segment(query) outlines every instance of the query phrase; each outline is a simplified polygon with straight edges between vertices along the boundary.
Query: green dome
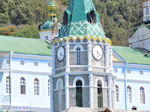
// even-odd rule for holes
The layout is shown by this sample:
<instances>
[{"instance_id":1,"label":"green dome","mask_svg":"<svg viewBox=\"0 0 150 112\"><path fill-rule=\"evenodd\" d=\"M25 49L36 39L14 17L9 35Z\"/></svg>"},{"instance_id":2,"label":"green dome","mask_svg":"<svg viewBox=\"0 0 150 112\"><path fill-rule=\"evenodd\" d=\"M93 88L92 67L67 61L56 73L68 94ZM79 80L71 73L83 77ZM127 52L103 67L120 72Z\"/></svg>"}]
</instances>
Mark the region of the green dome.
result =
<instances>
[{"instance_id":1,"label":"green dome","mask_svg":"<svg viewBox=\"0 0 150 112\"><path fill-rule=\"evenodd\" d=\"M53 6L56 5L52 2L50 2L49 5Z\"/></svg>"},{"instance_id":2,"label":"green dome","mask_svg":"<svg viewBox=\"0 0 150 112\"><path fill-rule=\"evenodd\" d=\"M57 23L57 26L54 26L54 22L52 21L47 21L43 24L42 29L43 30L56 29L60 29L61 28L61 24L59 23Z\"/></svg>"},{"instance_id":3,"label":"green dome","mask_svg":"<svg viewBox=\"0 0 150 112\"><path fill-rule=\"evenodd\" d=\"M42 29L44 30L53 29L53 26L54 22L52 21L47 21L43 24Z\"/></svg>"}]
</instances>

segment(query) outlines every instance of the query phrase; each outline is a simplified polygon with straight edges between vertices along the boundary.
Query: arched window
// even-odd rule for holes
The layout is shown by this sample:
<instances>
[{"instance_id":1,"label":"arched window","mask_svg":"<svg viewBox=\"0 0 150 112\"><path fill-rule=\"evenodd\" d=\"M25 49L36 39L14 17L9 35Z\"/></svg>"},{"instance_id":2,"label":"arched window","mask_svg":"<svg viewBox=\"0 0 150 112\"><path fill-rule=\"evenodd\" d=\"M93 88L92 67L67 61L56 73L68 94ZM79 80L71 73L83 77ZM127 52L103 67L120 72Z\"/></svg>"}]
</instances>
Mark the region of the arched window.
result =
<instances>
[{"instance_id":1,"label":"arched window","mask_svg":"<svg viewBox=\"0 0 150 112\"><path fill-rule=\"evenodd\" d=\"M96 15L93 9L90 13L90 21L89 19L90 23L94 24L95 22L96 24Z\"/></svg>"},{"instance_id":2,"label":"arched window","mask_svg":"<svg viewBox=\"0 0 150 112\"><path fill-rule=\"evenodd\" d=\"M50 96L50 78L48 81L48 96Z\"/></svg>"},{"instance_id":3,"label":"arched window","mask_svg":"<svg viewBox=\"0 0 150 112\"><path fill-rule=\"evenodd\" d=\"M98 106L99 108L103 107L103 99L102 88L102 84L101 80L98 80L97 84L97 88L98 98Z\"/></svg>"},{"instance_id":4,"label":"arched window","mask_svg":"<svg viewBox=\"0 0 150 112\"><path fill-rule=\"evenodd\" d=\"M34 95L39 95L39 81L36 77L34 80Z\"/></svg>"},{"instance_id":5,"label":"arched window","mask_svg":"<svg viewBox=\"0 0 150 112\"><path fill-rule=\"evenodd\" d=\"M10 76L6 77L6 93L10 93L10 77L8 77Z\"/></svg>"},{"instance_id":6,"label":"arched window","mask_svg":"<svg viewBox=\"0 0 150 112\"><path fill-rule=\"evenodd\" d=\"M79 79L76 83L76 106L81 107L82 107L82 81L80 80Z\"/></svg>"},{"instance_id":7,"label":"arched window","mask_svg":"<svg viewBox=\"0 0 150 112\"><path fill-rule=\"evenodd\" d=\"M140 90L140 102L141 104L145 104L145 92L143 87L141 87Z\"/></svg>"},{"instance_id":8,"label":"arched window","mask_svg":"<svg viewBox=\"0 0 150 112\"><path fill-rule=\"evenodd\" d=\"M25 78L21 77L20 80L20 94L26 94L26 83Z\"/></svg>"},{"instance_id":9,"label":"arched window","mask_svg":"<svg viewBox=\"0 0 150 112\"><path fill-rule=\"evenodd\" d=\"M80 53L81 49L78 47L76 50L76 55L77 61L77 65L78 65L82 64L80 62Z\"/></svg>"},{"instance_id":10,"label":"arched window","mask_svg":"<svg viewBox=\"0 0 150 112\"><path fill-rule=\"evenodd\" d=\"M132 90L130 86L128 86L127 89L127 101L128 103L132 103Z\"/></svg>"},{"instance_id":11,"label":"arched window","mask_svg":"<svg viewBox=\"0 0 150 112\"><path fill-rule=\"evenodd\" d=\"M116 101L119 102L119 88L117 84L116 87Z\"/></svg>"}]
</instances>

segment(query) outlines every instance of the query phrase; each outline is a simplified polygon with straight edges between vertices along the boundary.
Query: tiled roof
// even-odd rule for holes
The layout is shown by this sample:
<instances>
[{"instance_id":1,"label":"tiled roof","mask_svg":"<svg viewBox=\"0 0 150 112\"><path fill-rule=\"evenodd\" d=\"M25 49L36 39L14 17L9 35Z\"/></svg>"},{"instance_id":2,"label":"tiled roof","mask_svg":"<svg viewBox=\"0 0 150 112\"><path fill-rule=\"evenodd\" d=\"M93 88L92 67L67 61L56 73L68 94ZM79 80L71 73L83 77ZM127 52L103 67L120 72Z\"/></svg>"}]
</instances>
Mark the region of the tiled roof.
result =
<instances>
[{"instance_id":1,"label":"tiled roof","mask_svg":"<svg viewBox=\"0 0 150 112\"><path fill-rule=\"evenodd\" d=\"M0 35L0 52L6 52L13 51L15 53L26 54L41 55L46 55L51 56L51 45L44 41L39 39L24 38L18 37L6 36Z\"/></svg>"},{"instance_id":2,"label":"tiled roof","mask_svg":"<svg viewBox=\"0 0 150 112\"><path fill-rule=\"evenodd\" d=\"M113 46L113 51L124 59L127 63L138 64L144 64L149 65L150 64L150 60L149 56L144 56L146 55L142 52L140 50L128 47L118 46Z\"/></svg>"}]
</instances>

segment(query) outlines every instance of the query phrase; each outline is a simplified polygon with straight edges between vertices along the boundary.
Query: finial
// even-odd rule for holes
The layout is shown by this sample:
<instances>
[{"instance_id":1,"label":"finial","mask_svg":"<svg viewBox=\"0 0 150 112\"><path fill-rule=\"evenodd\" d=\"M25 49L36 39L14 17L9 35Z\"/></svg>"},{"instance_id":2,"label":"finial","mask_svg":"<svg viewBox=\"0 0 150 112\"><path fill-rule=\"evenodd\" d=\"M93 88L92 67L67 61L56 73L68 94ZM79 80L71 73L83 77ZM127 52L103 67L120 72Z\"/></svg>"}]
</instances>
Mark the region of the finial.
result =
<instances>
[{"instance_id":1,"label":"finial","mask_svg":"<svg viewBox=\"0 0 150 112\"><path fill-rule=\"evenodd\" d=\"M50 0L49 7L49 11L50 13L48 15L49 19L53 21L55 18L56 14L54 13L55 7L55 5L52 0Z\"/></svg>"}]
</instances>

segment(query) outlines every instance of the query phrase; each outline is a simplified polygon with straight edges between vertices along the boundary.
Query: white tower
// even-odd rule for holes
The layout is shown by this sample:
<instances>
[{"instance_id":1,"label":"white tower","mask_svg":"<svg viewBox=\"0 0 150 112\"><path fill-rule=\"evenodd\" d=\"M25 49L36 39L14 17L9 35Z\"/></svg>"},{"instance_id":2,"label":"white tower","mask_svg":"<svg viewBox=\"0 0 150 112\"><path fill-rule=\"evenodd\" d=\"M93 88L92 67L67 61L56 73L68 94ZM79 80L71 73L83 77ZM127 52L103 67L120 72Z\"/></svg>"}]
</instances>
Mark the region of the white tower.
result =
<instances>
[{"instance_id":1,"label":"white tower","mask_svg":"<svg viewBox=\"0 0 150 112\"><path fill-rule=\"evenodd\" d=\"M40 39L50 41L54 39L54 38L58 36L60 27L62 26L60 25L62 24L58 23L57 22L56 14L54 13L53 13L55 9L55 4L51 1L53 0L51 0L49 4L49 12L51 13L48 14L49 20L44 23L43 25L39 25L39 31Z\"/></svg>"},{"instance_id":2,"label":"white tower","mask_svg":"<svg viewBox=\"0 0 150 112\"><path fill-rule=\"evenodd\" d=\"M150 0L142 0L143 4L143 22L149 22L150 20Z\"/></svg>"}]
</instances>

